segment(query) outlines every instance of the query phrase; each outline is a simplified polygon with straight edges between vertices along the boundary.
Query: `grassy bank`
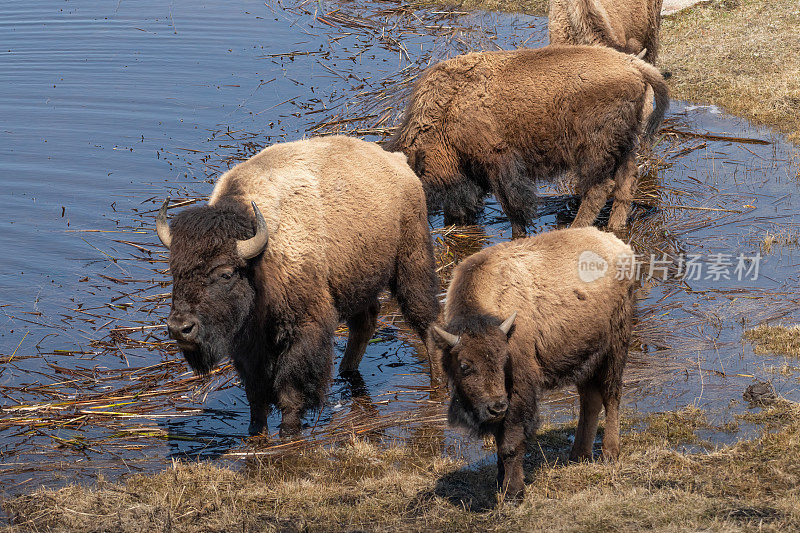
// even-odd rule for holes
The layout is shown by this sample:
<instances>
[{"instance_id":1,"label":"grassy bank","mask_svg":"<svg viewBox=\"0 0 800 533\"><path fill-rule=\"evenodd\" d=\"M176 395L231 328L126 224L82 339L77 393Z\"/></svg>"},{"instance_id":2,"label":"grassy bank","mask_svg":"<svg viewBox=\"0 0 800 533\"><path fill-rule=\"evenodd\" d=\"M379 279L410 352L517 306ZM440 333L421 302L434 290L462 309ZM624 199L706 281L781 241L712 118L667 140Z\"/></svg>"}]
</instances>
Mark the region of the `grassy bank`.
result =
<instances>
[{"instance_id":1,"label":"grassy bank","mask_svg":"<svg viewBox=\"0 0 800 533\"><path fill-rule=\"evenodd\" d=\"M208 464L179 465L156 475L131 477L125 484L99 482L94 486L46 490L5 502L5 510L14 517L17 530L119 531L161 531L378 530L462 531L473 530L510 531L526 530L611 531L638 529L729 531L760 530L783 531L800 527L800 406L784 401L748 416L746 422L760 426L761 436L731 446L705 449L698 432L708 426L701 411L693 409L653 416L625 429L621 459L616 464L590 463L565 465L572 428L547 428L525 467L529 483L524 501L518 506L497 504L493 490L494 464L472 469L455 459L443 458L437 446L376 446L360 440L334 450L321 449L278 458L254 460L239 472ZM691 443L693 453L676 451Z\"/></svg>"},{"instance_id":2,"label":"grassy bank","mask_svg":"<svg viewBox=\"0 0 800 533\"><path fill-rule=\"evenodd\" d=\"M734 114L754 122L774 127L788 134L794 142L800 141L800 34L800 4L795 0L715 0L707 4L699 5L664 20L661 33L662 49L659 61L661 68L674 73L669 82L673 98L699 103L715 104Z\"/></svg>"}]
</instances>

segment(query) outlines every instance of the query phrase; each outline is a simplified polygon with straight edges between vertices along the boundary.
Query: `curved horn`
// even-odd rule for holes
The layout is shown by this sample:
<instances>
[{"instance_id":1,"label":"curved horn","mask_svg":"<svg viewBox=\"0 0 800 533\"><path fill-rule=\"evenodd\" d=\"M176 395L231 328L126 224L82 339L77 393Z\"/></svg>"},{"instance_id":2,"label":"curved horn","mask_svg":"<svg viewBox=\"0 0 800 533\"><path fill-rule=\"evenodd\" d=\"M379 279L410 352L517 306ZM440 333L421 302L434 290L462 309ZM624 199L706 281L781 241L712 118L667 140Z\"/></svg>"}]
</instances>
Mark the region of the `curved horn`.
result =
<instances>
[{"instance_id":1,"label":"curved horn","mask_svg":"<svg viewBox=\"0 0 800 533\"><path fill-rule=\"evenodd\" d=\"M256 233L254 237L246 240L238 240L236 244L237 253L243 259L249 259L256 256L264 250L268 241L268 231L266 223L255 202L251 202L256 220Z\"/></svg>"},{"instance_id":2,"label":"curved horn","mask_svg":"<svg viewBox=\"0 0 800 533\"><path fill-rule=\"evenodd\" d=\"M515 310L499 327L502 332L507 336L514 323L517 313Z\"/></svg>"},{"instance_id":3,"label":"curved horn","mask_svg":"<svg viewBox=\"0 0 800 533\"><path fill-rule=\"evenodd\" d=\"M161 207L156 218L156 231L160 240L165 247L169 250L171 243L171 234L169 224L167 220L167 209L170 199L171 198L167 197Z\"/></svg>"},{"instance_id":4,"label":"curved horn","mask_svg":"<svg viewBox=\"0 0 800 533\"><path fill-rule=\"evenodd\" d=\"M450 333L435 325L434 324L433 330L442 340L448 343L451 347L456 345L459 341L460 337L451 333Z\"/></svg>"}]
</instances>

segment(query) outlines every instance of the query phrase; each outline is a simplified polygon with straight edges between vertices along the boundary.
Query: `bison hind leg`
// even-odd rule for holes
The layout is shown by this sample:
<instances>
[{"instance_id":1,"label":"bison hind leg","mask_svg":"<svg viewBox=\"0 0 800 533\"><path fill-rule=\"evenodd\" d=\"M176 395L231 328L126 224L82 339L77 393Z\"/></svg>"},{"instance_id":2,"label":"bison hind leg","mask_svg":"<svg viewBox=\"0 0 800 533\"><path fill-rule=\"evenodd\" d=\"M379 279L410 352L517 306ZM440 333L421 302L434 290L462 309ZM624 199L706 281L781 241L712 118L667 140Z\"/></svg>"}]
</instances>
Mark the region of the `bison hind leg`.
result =
<instances>
[{"instance_id":1,"label":"bison hind leg","mask_svg":"<svg viewBox=\"0 0 800 533\"><path fill-rule=\"evenodd\" d=\"M603 398L600 387L592 381L588 383L578 386L580 406L579 418L574 441L570 456L570 461L592 460L592 450L597 431L599 415L601 409L603 405Z\"/></svg>"},{"instance_id":2,"label":"bison hind leg","mask_svg":"<svg viewBox=\"0 0 800 533\"><path fill-rule=\"evenodd\" d=\"M596 219L607 200L614 187L614 181L611 179L607 179L601 182L592 184L585 191L581 192L581 203L577 214L570 227L583 227L593 225Z\"/></svg>"},{"instance_id":3,"label":"bison hind leg","mask_svg":"<svg viewBox=\"0 0 800 533\"><path fill-rule=\"evenodd\" d=\"M348 339L345 351L340 364L339 370L340 374L356 371L364 354L369 341L374 333L376 328L378 315L380 311L380 303L376 298L363 310L348 318L347 323L349 331Z\"/></svg>"},{"instance_id":4,"label":"bison hind leg","mask_svg":"<svg viewBox=\"0 0 800 533\"><path fill-rule=\"evenodd\" d=\"M614 202L608 224L608 228L613 231L619 230L625 227L628 219L630 208L635 190L637 181L638 170L636 162L636 155L635 151L631 151L619 166L616 173L613 192Z\"/></svg>"},{"instance_id":5,"label":"bison hind leg","mask_svg":"<svg viewBox=\"0 0 800 533\"><path fill-rule=\"evenodd\" d=\"M425 344L427 350L432 379L437 379L440 372L438 363L432 360L433 355L432 350L433 342L431 336L430 327L439 315L439 279L435 269L435 262L432 242L427 222L421 214L419 218L412 218L406 226L396 261L396 270L390 284L391 293L397 300L404 318Z\"/></svg>"}]
</instances>

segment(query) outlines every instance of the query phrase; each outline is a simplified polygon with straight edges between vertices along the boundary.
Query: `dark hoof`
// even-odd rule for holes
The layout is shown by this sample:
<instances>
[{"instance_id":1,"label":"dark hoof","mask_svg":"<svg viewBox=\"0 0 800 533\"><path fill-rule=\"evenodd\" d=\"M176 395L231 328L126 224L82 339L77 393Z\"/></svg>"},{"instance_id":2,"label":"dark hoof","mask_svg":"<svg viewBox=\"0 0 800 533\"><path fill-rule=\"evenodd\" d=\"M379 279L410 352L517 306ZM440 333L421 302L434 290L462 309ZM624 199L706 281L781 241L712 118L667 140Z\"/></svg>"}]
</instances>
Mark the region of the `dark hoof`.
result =
<instances>
[{"instance_id":1,"label":"dark hoof","mask_svg":"<svg viewBox=\"0 0 800 533\"><path fill-rule=\"evenodd\" d=\"M249 425L248 432L250 436L257 436L263 434L261 433L266 433L267 428L264 423L255 422L251 421Z\"/></svg>"},{"instance_id":2,"label":"dark hoof","mask_svg":"<svg viewBox=\"0 0 800 533\"><path fill-rule=\"evenodd\" d=\"M301 432L301 427L297 426L287 426L281 425L279 432L279 437L282 439L291 439L298 436Z\"/></svg>"},{"instance_id":3,"label":"dark hoof","mask_svg":"<svg viewBox=\"0 0 800 533\"><path fill-rule=\"evenodd\" d=\"M505 491L502 495L504 502L513 504L517 504L523 501L525 493L524 487L517 489L509 489Z\"/></svg>"}]
</instances>

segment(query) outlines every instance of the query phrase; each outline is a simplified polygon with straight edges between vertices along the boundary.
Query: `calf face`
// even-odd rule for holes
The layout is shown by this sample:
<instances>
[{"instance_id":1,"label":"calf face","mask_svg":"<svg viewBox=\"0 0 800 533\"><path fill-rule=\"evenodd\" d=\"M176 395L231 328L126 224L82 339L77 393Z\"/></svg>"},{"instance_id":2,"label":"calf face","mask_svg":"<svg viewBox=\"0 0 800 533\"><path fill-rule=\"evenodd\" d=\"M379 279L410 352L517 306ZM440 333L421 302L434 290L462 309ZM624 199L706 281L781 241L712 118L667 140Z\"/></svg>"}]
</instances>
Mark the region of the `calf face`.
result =
<instances>
[{"instance_id":1,"label":"calf face","mask_svg":"<svg viewBox=\"0 0 800 533\"><path fill-rule=\"evenodd\" d=\"M440 328L433 327L442 345L442 365L451 387L451 399L448 415L450 424L465 427L471 431L480 434L491 432L504 418L508 408L508 395L511 377L509 365L508 340L516 313L498 326L492 326L475 331L468 329L460 335L455 335Z\"/></svg>"},{"instance_id":2,"label":"calf face","mask_svg":"<svg viewBox=\"0 0 800 533\"><path fill-rule=\"evenodd\" d=\"M157 231L162 241L170 250L170 271L173 279L172 306L167 322L170 337L176 340L181 351L192 369L199 374L207 374L226 356L230 355L233 344L246 336L245 327L254 310L256 295L252 273L248 260L260 254L267 245L267 233L265 221L253 203L256 222L256 235L246 240L239 237L253 235L252 222L244 210L235 206L217 207L206 206L187 209L174 218L171 228L166 221L167 200L162 207L157 220Z\"/></svg>"}]
</instances>

